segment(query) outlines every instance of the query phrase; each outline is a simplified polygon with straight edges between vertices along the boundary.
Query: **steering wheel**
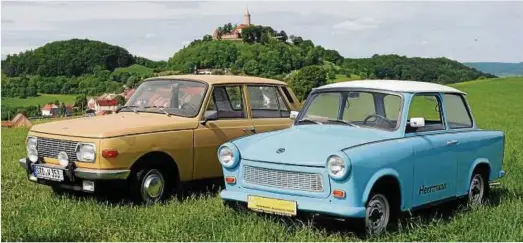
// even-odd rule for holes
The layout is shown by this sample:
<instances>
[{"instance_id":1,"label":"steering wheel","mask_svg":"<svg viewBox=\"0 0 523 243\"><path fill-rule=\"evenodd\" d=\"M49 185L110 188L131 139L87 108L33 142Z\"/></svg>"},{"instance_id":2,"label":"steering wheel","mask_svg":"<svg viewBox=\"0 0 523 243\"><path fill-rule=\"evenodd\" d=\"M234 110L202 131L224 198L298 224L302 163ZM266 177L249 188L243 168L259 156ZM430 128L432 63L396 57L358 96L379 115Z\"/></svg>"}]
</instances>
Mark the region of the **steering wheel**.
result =
<instances>
[{"instance_id":1,"label":"steering wheel","mask_svg":"<svg viewBox=\"0 0 523 243\"><path fill-rule=\"evenodd\" d=\"M188 102L181 105L181 110L188 110L192 109L194 112L198 112L198 109L192 104ZM186 108L191 108L189 109Z\"/></svg>"},{"instance_id":2,"label":"steering wheel","mask_svg":"<svg viewBox=\"0 0 523 243\"><path fill-rule=\"evenodd\" d=\"M391 127L393 127L394 126L392 122L393 121L391 121L385 117L377 114L371 114L364 119L363 124L364 125L366 125L368 121L372 118L375 118L374 124L377 126L382 126L380 125L384 123L383 122L389 123L387 124Z\"/></svg>"}]
</instances>

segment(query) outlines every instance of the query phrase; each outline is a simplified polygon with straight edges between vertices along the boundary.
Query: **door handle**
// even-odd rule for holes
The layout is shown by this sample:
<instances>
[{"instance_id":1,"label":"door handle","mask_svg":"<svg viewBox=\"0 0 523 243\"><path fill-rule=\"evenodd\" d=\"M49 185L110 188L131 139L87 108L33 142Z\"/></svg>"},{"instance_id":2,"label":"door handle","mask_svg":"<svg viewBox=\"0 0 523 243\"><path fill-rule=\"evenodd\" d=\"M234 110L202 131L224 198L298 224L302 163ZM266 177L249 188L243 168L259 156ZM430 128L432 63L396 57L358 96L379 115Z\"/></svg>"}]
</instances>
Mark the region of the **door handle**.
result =
<instances>
[{"instance_id":1,"label":"door handle","mask_svg":"<svg viewBox=\"0 0 523 243\"><path fill-rule=\"evenodd\" d=\"M245 132L255 132L255 128L253 127L249 127L241 129Z\"/></svg>"},{"instance_id":2,"label":"door handle","mask_svg":"<svg viewBox=\"0 0 523 243\"><path fill-rule=\"evenodd\" d=\"M447 140L447 145L454 145L459 143L459 141L457 140L449 140L448 142Z\"/></svg>"}]
</instances>

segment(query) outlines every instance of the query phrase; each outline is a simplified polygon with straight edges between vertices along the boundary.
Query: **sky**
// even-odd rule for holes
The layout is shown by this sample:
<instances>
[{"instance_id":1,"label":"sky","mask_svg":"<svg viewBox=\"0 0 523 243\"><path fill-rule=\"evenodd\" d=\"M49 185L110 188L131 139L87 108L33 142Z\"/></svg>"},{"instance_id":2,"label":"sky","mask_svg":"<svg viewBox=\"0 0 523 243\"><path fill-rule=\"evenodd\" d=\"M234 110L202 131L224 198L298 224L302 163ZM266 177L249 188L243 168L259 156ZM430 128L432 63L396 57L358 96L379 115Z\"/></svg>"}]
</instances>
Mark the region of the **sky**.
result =
<instances>
[{"instance_id":1,"label":"sky","mask_svg":"<svg viewBox=\"0 0 523 243\"><path fill-rule=\"evenodd\" d=\"M155 60L166 60L190 42L212 32L216 27L230 22L234 24L242 22L244 10L248 6L253 24L265 25L311 40L317 45L336 50L345 57L356 58L369 57L375 54L394 54L424 57L445 57L463 62L489 61L498 62L523 62L523 2L400 2L337 2L313 1L215 2L182 2L108 1L86 2L77 1L61 2L13 2L1 1L1 50L2 60L7 55L39 47L51 41L84 38L103 41L126 48L130 53Z\"/></svg>"}]
</instances>

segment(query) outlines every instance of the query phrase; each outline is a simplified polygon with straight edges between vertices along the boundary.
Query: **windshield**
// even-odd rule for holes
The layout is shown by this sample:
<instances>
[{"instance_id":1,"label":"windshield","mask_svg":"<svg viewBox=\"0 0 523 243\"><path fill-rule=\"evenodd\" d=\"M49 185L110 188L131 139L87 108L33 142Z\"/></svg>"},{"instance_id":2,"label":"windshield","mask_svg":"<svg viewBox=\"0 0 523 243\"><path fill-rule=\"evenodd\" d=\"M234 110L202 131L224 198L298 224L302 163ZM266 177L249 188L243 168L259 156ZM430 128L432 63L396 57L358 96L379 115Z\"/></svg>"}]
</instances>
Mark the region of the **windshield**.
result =
<instances>
[{"instance_id":1,"label":"windshield","mask_svg":"<svg viewBox=\"0 0 523 243\"><path fill-rule=\"evenodd\" d=\"M203 83L194 81L170 80L155 80L151 81L146 81L139 86L121 111L133 111L138 112L142 111L172 114L187 117L193 117L197 115L206 92L207 85Z\"/></svg>"},{"instance_id":2,"label":"windshield","mask_svg":"<svg viewBox=\"0 0 523 243\"><path fill-rule=\"evenodd\" d=\"M386 93L362 91L340 91L338 92L324 92L313 95L310 102L304 107L296 124L323 124L327 123L332 124L346 125L358 127L362 126L388 130L396 130L402 102L402 98L398 95Z\"/></svg>"}]
</instances>

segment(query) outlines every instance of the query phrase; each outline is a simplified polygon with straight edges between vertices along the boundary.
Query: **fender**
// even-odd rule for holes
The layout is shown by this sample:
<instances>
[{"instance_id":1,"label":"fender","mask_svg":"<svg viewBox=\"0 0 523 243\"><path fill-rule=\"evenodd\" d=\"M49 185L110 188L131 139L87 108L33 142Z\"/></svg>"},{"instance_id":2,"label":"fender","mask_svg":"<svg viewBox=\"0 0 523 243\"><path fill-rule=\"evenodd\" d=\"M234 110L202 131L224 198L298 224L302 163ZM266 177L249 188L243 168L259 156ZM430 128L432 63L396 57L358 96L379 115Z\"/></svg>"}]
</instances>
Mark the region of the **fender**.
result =
<instances>
[{"instance_id":1,"label":"fender","mask_svg":"<svg viewBox=\"0 0 523 243\"><path fill-rule=\"evenodd\" d=\"M470 181L472 177L472 174L475 168L480 164L487 164L487 165L489 168L489 175L492 175L492 169L490 163L490 161L486 158L477 158L471 165L469 169L468 174L465 193L466 192L468 192L470 184ZM490 179L491 178L487 178L487 181L484 183L488 183L488 182Z\"/></svg>"},{"instance_id":2,"label":"fender","mask_svg":"<svg viewBox=\"0 0 523 243\"><path fill-rule=\"evenodd\" d=\"M401 209L405 208L404 207L403 188L402 190L403 187L400 180L399 179L399 173L395 170L391 168L384 168L373 174L373 175L368 181L364 190L362 198L362 205L365 205L367 201L373 186L379 179L385 176L390 176L394 177L398 181L400 189L400 193L403 195L400 195L401 201Z\"/></svg>"}]
</instances>

